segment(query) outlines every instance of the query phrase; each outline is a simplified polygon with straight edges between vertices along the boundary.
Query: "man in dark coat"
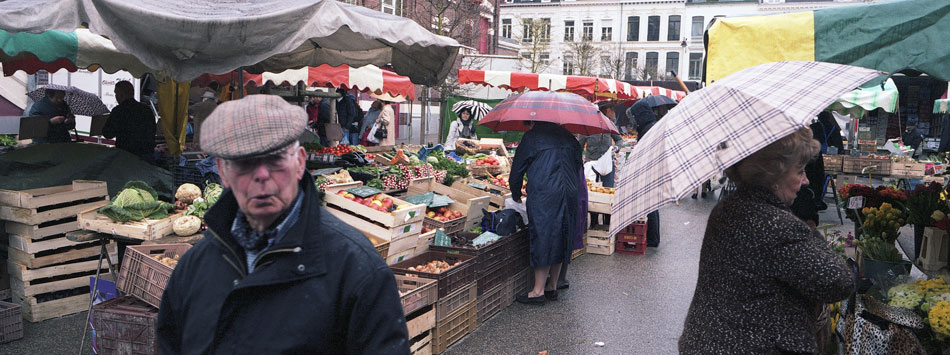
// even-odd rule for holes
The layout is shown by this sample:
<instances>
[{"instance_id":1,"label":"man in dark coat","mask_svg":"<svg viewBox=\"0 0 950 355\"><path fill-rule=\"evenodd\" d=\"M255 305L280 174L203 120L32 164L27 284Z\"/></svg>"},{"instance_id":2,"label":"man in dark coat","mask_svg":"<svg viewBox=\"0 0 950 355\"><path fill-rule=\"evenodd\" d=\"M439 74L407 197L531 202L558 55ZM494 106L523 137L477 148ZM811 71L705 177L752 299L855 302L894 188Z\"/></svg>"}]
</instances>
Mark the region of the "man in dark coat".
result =
<instances>
[{"instance_id":1,"label":"man in dark coat","mask_svg":"<svg viewBox=\"0 0 950 355\"><path fill-rule=\"evenodd\" d=\"M69 111L68 107L65 102L65 92L60 90L46 90L44 98L33 104L26 116L41 116L49 118L50 123L46 137L33 139L37 143L62 143L71 141L69 131L75 127L75 118Z\"/></svg>"},{"instance_id":2,"label":"man in dark coat","mask_svg":"<svg viewBox=\"0 0 950 355\"><path fill-rule=\"evenodd\" d=\"M355 143L352 139L354 134L358 134L360 122L357 117L358 116L354 94L348 94L344 88L338 88L336 92L343 96L337 99L336 106L339 123L343 131L343 142L350 144L358 144L358 136Z\"/></svg>"},{"instance_id":3,"label":"man in dark coat","mask_svg":"<svg viewBox=\"0 0 950 355\"><path fill-rule=\"evenodd\" d=\"M115 85L114 94L119 105L113 108L103 130L103 136L110 139L115 138L117 148L125 150L148 162L154 162L154 155L156 128L155 116L152 109L134 99L134 86L128 81L122 80Z\"/></svg>"},{"instance_id":4,"label":"man in dark coat","mask_svg":"<svg viewBox=\"0 0 950 355\"><path fill-rule=\"evenodd\" d=\"M527 172L527 196L526 207L529 223L530 265L534 269L535 283L532 290L526 295L518 295L518 301L526 303L543 303L546 298L557 299L556 287L562 263L569 262L572 250L571 245L577 222L578 186L578 172L581 168L581 147L572 134L557 124L546 122L535 122L533 128L524 134L515 155L509 181L513 201L521 202L521 189L524 182L523 177Z\"/></svg>"},{"instance_id":5,"label":"man in dark coat","mask_svg":"<svg viewBox=\"0 0 950 355\"><path fill-rule=\"evenodd\" d=\"M408 335L400 298L393 275L368 238L323 210L313 179L305 171L305 152L296 141L306 125L306 112L273 95L254 95L221 104L204 123L202 140L204 151L217 158L223 184L228 188L204 217L208 228L203 238L180 259L164 291L157 322L157 337L160 354L409 354Z\"/></svg>"},{"instance_id":6,"label":"man in dark coat","mask_svg":"<svg viewBox=\"0 0 950 355\"><path fill-rule=\"evenodd\" d=\"M658 121L658 117L650 106L646 102L641 100L634 104L627 111L628 117L632 115L633 119L637 126L637 133L638 141L642 139L653 125ZM660 224L658 211L653 211L647 215L647 246L652 247L658 247L660 240Z\"/></svg>"}]
</instances>

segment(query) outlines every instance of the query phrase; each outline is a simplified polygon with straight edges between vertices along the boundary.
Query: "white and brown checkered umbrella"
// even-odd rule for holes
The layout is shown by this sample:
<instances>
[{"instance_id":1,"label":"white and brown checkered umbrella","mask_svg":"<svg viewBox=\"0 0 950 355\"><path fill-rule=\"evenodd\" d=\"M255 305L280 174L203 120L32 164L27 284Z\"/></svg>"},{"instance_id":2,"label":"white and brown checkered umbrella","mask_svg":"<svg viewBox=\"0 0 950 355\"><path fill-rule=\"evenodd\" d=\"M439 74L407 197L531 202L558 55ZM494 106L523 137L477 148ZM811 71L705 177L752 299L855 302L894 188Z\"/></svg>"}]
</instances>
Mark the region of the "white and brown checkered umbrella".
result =
<instances>
[{"instance_id":1,"label":"white and brown checkered umbrella","mask_svg":"<svg viewBox=\"0 0 950 355\"><path fill-rule=\"evenodd\" d=\"M776 62L751 67L731 75L687 96L649 131L635 146L628 160L621 168L619 184L613 202L610 231L611 235L649 213L686 195L701 183L769 144L810 124L817 114L845 93L880 75L879 71L845 65L816 62Z\"/></svg>"},{"instance_id":2,"label":"white and brown checkered umbrella","mask_svg":"<svg viewBox=\"0 0 950 355\"><path fill-rule=\"evenodd\" d=\"M37 89L27 94L29 98L35 101L41 100L46 94L47 89L65 91L65 101L71 112L76 115L84 115L91 116L107 114L110 112L106 105L103 103L99 97L92 93L87 92L72 86L67 86L51 84Z\"/></svg>"}]
</instances>

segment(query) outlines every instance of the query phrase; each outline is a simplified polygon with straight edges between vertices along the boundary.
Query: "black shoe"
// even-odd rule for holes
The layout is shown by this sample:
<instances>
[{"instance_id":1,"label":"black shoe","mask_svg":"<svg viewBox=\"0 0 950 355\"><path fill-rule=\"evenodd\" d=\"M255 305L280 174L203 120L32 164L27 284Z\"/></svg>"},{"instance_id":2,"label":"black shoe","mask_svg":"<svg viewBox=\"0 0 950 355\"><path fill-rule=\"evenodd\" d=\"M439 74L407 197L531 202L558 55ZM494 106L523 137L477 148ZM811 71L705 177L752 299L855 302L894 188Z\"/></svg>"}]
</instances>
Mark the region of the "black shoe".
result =
<instances>
[{"instance_id":1,"label":"black shoe","mask_svg":"<svg viewBox=\"0 0 950 355\"><path fill-rule=\"evenodd\" d=\"M516 297L516 301L520 303L529 304L544 304L546 299L546 297L545 296L533 297L529 297L527 292L526 294L519 295Z\"/></svg>"},{"instance_id":2,"label":"black shoe","mask_svg":"<svg viewBox=\"0 0 950 355\"><path fill-rule=\"evenodd\" d=\"M691 195L692 200L693 199L697 199L697 194L695 193Z\"/></svg>"},{"instance_id":3,"label":"black shoe","mask_svg":"<svg viewBox=\"0 0 950 355\"><path fill-rule=\"evenodd\" d=\"M546 290L544 293L544 297L548 300L550 301L554 301L558 300L558 292L559 291L555 290L550 291Z\"/></svg>"},{"instance_id":4,"label":"black shoe","mask_svg":"<svg viewBox=\"0 0 950 355\"><path fill-rule=\"evenodd\" d=\"M708 192L704 191L701 193L701 197L705 199L707 197L707 193Z\"/></svg>"},{"instance_id":5,"label":"black shoe","mask_svg":"<svg viewBox=\"0 0 950 355\"><path fill-rule=\"evenodd\" d=\"M566 289L567 289L571 286L570 285L569 281L563 280L564 281L559 281L557 286L557 290Z\"/></svg>"},{"instance_id":6,"label":"black shoe","mask_svg":"<svg viewBox=\"0 0 950 355\"><path fill-rule=\"evenodd\" d=\"M658 247L659 243L654 243L648 242L647 245L647 247L654 247L652 248Z\"/></svg>"}]
</instances>

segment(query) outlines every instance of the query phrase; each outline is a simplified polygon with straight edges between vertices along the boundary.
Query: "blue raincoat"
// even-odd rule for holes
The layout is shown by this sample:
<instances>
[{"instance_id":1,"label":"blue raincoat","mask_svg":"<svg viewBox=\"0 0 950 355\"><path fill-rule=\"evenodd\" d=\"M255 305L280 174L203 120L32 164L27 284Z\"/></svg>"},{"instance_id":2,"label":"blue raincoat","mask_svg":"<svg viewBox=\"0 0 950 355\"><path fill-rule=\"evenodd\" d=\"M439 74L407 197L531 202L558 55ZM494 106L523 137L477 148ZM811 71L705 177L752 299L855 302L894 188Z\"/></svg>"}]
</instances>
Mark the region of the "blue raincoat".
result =
<instances>
[{"instance_id":1,"label":"blue raincoat","mask_svg":"<svg viewBox=\"0 0 950 355\"><path fill-rule=\"evenodd\" d=\"M569 262L571 255L573 237L578 219L578 172L582 165L580 145L571 133L559 125L546 122L536 122L534 127L524 135L516 151L509 180L513 200L521 199L521 190L525 173L529 182L526 191L529 197L525 203L529 220L530 264L533 268Z\"/></svg>"}]
</instances>

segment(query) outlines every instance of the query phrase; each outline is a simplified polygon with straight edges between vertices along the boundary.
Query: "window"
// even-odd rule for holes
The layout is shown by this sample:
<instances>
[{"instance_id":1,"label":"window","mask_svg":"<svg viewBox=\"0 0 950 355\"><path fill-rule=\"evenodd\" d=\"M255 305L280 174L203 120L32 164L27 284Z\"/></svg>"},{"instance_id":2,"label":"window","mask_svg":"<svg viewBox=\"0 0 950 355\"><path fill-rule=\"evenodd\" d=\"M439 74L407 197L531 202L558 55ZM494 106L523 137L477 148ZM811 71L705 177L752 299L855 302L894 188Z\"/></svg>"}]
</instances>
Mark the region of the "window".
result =
<instances>
[{"instance_id":1,"label":"window","mask_svg":"<svg viewBox=\"0 0 950 355\"><path fill-rule=\"evenodd\" d=\"M602 27L601 40L602 41L612 41L612 27Z\"/></svg>"},{"instance_id":2,"label":"window","mask_svg":"<svg viewBox=\"0 0 950 355\"><path fill-rule=\"evenodd\" d=\"M549 53L543 53L539 55L539 62L545 65L551 64L550 63L550 57Z\"/></svg>"},{"instance_id":3,"label":"window","mask_svg":"<svg viewBox=\"0 0 950 355\"><path fill-rule=\"evenodd\" d=\"M564 34L564 41L569 42L574 41L574 21L565 21Z\"/></svg>"},{"instance_id":4,"label":"window","mask_svg":"<svg viewBox=\"0 0 950 355\"><path fill-rule=\"evenodd\" d=\"M626 52L625 55L624 80L636 80L637 78L636 72L637 68L637 60L638 52Z\"/></svg>"},{"instance_id":5,"label":"window","mask_svg":"<svg viewBox=\"0 0 950 355\"><path fill-rule=\"evenodd\" d=\"M639 34L640 20L639 16L629 16L627 23L628 28L627 35L627 41L639 41Z\"/></svg>"},{"instance_id":6,"label":"window","mask_svg":"<svg viewBox=\"0 0 950 355\"><path fill-rule=\"evenodd\" d=\"M660 20L660 16L649 16L648 21L648 32L647 37L648 35L647 41L659 41Z\"/></svg>"},{"instance_id":7,"label":"window","mask_svg":"<svg viewBox=\"0 0 950 355\"><path fill-rule=\"evenodd\" d=\"M512 33L512 20L510 19L502 19L502 23L501 30L503 39L504 38L509 38L510 40Z\"/></svg>"},{"instance_id":8,"label":"window","mask_svg":"<svg viewBox=\"0 0 950 355\"><path fill-rule=\"evenodd\" d=\"M679 52L667 52L666 57L666 65L665 69L667 73L671 71L676 71L679 75Z\"/></svg>"},{"instance_id":9,"label":"window","mask_svg":"<svg viewBox=\"0 0 950 355\"><path fill-rule=\"evenodd\" d=\"M550 40L551 26L551 22L550 18L542 18L541 21L542 25L540 30L539 39L543 42L549 42Z\"/></svg>"},{"instance_id":10,"label":"window","mask_svg":"<svg viewBox=\"0 0 950 355\"><path fill-rule=\"evenodd\" d=\"M522 42L529 43L533 41L533 28L532 30L533 23L533 19L528 18L522 20L523 30Z\"/></svg>"},{"instance_id":11,"label":"window","mask_svg":"<svg viewBox=\"0 0 950 355\"><path fill-rule=\"evenodd\" d=\"M692 24L691 37L702 37L704 33L704 16L692 16Z\"/></svg>"},{"instance_id":12,"label":"window","mask_svg":"<svg viewBox=\"0 0 950 355\"><path fill-rule=\"evenodd\" d=\"M668 32L667 41L679 41L680 35L680 15L671 15L668 19Z\"/></svg>"},{"instance_id":13,"label":"window","mask_svg":"<svg viewBox=\"0 0 950 355\"><path fill-rule=\"evenodd\" d=\"M591 21L586 21L583 23L583 27L582 40L591 41L593 40L593 22Z\"/></svg>"},{"instance_id":14,"label":"window","mask_svg":"<svg viewBox=\"0 0 950 355\"><path fill-rule=\"evenodd\" d=\"M689 62L689 69L688 80L701 80L702 74L702 63L703 53L690 53Z\"/></svg>"},{"instance_id":15,"label":"window","mask_svg":"<svg viewBox=\"0 0 950 355\"><path fill-rule=\"evenodd\" d=\"M569 55L568 55L564 57L562 65L562 74L565 75L573 75L574 73L574 66L573 57Z\"/></svg>"},{"instance_id":16,"label":"window","mask_svg":"<svg viewBox=\"0 0 950 355\"><path fill-rule=\"evenodd\" d=\"M657 78L658 52L647 52L644 70L644 79L649 80L656 80Z\"/></svg>"},{"instance_id":17,"label":"window","mask_svg":"<svg viewBox=\"0 0 950 355\"><path fill-rule=\"evenodd\" d=\"M385 13L400 16L402 15L402 0L381 0L381 11Z\"/></svg>"}]
</instances>

